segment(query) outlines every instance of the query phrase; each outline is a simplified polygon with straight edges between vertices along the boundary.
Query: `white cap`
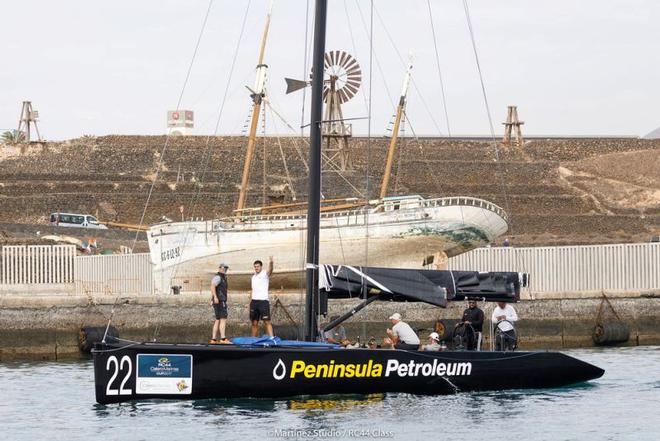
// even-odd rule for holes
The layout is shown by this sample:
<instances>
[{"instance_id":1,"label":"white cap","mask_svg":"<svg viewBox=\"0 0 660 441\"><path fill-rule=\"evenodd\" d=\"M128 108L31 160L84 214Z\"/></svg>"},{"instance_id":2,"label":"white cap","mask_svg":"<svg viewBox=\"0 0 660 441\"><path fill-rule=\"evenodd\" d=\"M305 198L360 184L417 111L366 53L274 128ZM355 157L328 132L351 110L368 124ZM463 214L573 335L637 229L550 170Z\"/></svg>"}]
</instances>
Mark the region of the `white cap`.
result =
<instances>
[{"instance_id":1,"label":"white cap","mask_svg":"<svg viewBox=\"0 0 660 441\"><path fill-rule=\"evenodd\" d=\"M397 313L392 314L389 318L391 320L401 320L402 318L401 314L397 312Z\"/></svg>"},{"instance_id":2,"label":"white cap","mask_svg":"<svg viewBox=\"0 0 660 441\"><path fill-rule=\"evenodd\" d=\"M429 337L436 341L439 341L439 334L436 332L431 332L433 333L429 334Z\"/></svg>"}]
</instances>

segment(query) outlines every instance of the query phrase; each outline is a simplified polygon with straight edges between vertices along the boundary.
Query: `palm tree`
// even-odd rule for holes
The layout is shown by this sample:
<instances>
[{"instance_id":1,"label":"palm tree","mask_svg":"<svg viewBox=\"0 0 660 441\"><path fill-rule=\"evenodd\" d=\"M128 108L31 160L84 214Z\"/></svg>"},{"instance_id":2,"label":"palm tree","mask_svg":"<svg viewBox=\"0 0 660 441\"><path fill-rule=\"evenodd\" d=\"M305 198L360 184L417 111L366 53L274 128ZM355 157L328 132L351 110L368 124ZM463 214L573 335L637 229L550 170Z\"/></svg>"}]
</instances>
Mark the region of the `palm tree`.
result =
<instances>
[{"instance_id":1,"label":"palm tree","mask_svg":"<svg viewBox=\"0 0 660 441\"><path fill-rule=\"evenodd\" d=\"M24 132L12 131L5 131L2 135L2 139L3 143L13 145L21 143L25 141L25 136Z\"/></svg>"}]
</instances>

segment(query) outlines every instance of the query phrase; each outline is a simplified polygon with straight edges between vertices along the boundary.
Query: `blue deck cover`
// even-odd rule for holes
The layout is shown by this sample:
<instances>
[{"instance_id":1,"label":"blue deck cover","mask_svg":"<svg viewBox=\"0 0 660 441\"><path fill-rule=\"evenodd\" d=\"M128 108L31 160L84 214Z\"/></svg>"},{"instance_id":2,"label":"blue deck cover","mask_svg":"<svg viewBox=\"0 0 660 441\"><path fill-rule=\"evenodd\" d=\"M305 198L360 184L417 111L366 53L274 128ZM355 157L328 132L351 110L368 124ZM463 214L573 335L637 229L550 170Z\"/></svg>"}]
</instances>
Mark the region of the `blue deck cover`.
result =
<instances>
[{"instance_id":1,"label":"blue deck cover","mask_svg":"<svg viewBox=\"0 0 660 441\"><path fill-rule=\"evenodd\" d=\"M341 345L332 344L320 342L310 342L294 340L283 340L278 337L273 337L266 335L259 337L238 337L231 339L232 343L235 345L246 346L269 347L275 346L298 347L306 347L327 348L342 349Z\"/></svg>"}]
</instances>

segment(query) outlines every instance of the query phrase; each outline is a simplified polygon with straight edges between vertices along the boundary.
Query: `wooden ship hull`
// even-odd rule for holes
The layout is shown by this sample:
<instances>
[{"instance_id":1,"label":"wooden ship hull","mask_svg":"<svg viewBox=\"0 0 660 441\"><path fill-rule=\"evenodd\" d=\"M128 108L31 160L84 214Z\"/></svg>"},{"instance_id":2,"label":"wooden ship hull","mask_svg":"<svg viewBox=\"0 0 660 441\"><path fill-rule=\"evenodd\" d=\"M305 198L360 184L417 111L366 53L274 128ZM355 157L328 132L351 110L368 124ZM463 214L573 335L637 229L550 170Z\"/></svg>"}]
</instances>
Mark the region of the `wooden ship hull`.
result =
<instances>
[{"instance_id":1,"label":"wooden ship hull","mask_svg":"<svg viewBox=\"0 0 660 441\"><path fill-rule=\"evenodd\" d=\"M442 253L450 257L487 244L507 231L507 216L501 208L485 200L466 197L431 199L412 197L387 200L381 205L340 212L324 213L321 218L320 237L320 262L400 268L422 268L427 257ZM252 273L252 264L257 258L264 261L272 255L276 263L276 272L271 280L271 287L288 289L300 287L304 263L303 245L306 237L306 220L304 215L282 214L209 221L166 223L152 226L148 233L151 258L155 266L155 281L160 290L169 292L170 286L182 286L183 290L205 290L219 263L223 262L230 266L232 289L249 289L249 278Z\"/></svg>"}]
</instances>

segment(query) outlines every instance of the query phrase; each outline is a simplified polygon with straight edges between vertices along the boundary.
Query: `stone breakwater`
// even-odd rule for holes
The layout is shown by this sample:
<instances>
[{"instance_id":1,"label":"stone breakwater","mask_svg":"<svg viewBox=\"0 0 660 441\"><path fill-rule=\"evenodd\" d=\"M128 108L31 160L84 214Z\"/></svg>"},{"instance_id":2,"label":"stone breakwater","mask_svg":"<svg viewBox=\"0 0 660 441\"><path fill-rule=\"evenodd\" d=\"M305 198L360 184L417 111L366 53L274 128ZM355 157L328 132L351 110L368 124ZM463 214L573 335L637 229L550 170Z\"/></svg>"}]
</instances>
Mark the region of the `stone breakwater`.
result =
<instances>
[{"instance_id":1,"label":"stone breakwater","mask_svg":"<svg viewBox=\"0 0 660 441\"><path fill-rule=\"evenodd\" d=\"M85 357L78 350L78 332L82 326L105 326L116 299L108 297L93 298L68 296L53 297L5 295L0 297L0 360L21 359L56 359ZM125 297L115 307L113 326L117 327L122 338L143 341L155 340L166 342L207 342L214 317L206 294L187 294L175 296ZM533 299L526 299L515 305L521 319L517 325L520 338L520 349L585 347L594 346L591 337L601 300L599 292L564 294L539 294ZM371 336L380 339L385 336L385 329L391 325L386 318L394 312L400 312L412 326L425 329L419 333L424 337L432 328L436 319L458 319L462 314L464 303L453 303L446 309L412 303L375 302L344 324L349 335L354 340L359 334L363 342ZM609 293L611 301L618 314L631 328L629 345L660 345L660 291L640 293ZM284 325L292 325L290 318L300 323L303 299L300 293L276 293L271 296L271 309L276 332ZM232 293L229 298L228 336L248 335L248 293ZM346 312L355 301L331 301L330 315ZM493 304L480 304L488 318L492 312ZM613 317L608 311L603 317L607 320ZM278 298L283 306L274 306Z\"/></svg>"},{"instance_id":2,"label":"stone breakwater","mask_svg":"<svg viewBox=\"0 0 660 441\"><path fill-rule=\"evenodd\" d=\"M555 245L646 241L660 229L660 141L622 138L532 139L521 149L500 149L500 162L495 162L495 149L492 142L476 139L419 138L403 140L392 180L392 194L418 194L435 197L464 195L487 199L505 208L511 216L511 233L517 245ZM107 136L66 141L0 155L0 223L43 224L49 212L68 211L97 214L102 220L130 223L138 223L158 167L162 163L147 212L146 223L158 222L163 216L180 220L182 205L186 217L212 218L230 215L237 199L246 141L243 137L200 137L170 138L165 157L160 156L165 140L163 136ZM306 199L306 145L300 138L260 138L252 169L248 206L258 206L264 203L290 202L294 192L298 201ZM354 170L341 177L331 171L323 177L324 197L376 196L384 165L388 138L354 138L350 144Z\"/></svg>"}]
</instances>

